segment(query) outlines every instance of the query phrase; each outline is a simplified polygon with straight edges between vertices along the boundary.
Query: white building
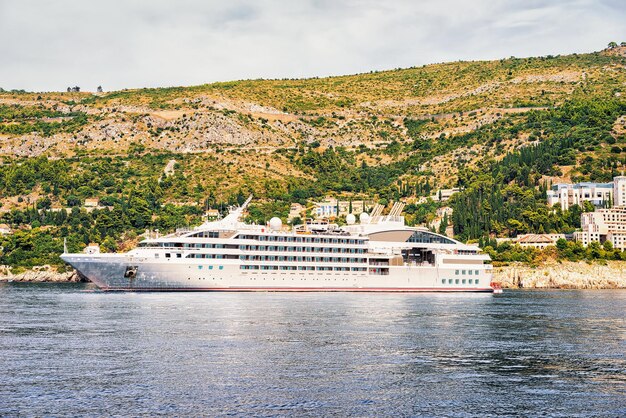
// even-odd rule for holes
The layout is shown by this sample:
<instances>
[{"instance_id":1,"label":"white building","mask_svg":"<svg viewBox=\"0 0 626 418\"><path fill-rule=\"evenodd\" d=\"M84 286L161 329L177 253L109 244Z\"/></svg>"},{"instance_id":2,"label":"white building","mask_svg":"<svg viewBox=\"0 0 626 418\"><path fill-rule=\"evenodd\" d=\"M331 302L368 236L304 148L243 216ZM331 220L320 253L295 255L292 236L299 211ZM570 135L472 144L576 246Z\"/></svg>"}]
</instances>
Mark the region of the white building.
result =
<instances>
[{"instance_id":1,"label":"white building","mask_svg":"<svg viewBox=\"0 0 626 418\"><path fill-rule=\"evenodd\" d=\"M339 200L332 198L326 198L324 201L315 203L315 206L313 212L314 217L321 218L336 217L340 215L347 215L348 213L352 213L358 216L362 212L367 210L372 207L373 203L369 201L358 200L350 202L349 200ZM353 209L350 211L350 207ZM337 211L339 208L339 214Z\"/></svg>"},{"instance_id":2,"label":"white building","mask_svg":"<svg viewBox=\"0 0 626 418\"><path fill-rule=\"evenodd\" d=\"M215 220L220 218L220 215L219 210L215 209L208 209L205 214L207 219Z\"/></svg>"},{"instance_id":3,"label":"white building","mask_svg":"<svg viewBox=\"0 0 626 418\"><path fill-rule=\"evenodd\" d=\"M337 210L337 200L335 199L328 198L323 201L316 203L315 207L313 212L316 218L334 217L338 215Z\"/></svg>"},{"instance_id":4,"label":"white building","mask_svg":"<svg viewBox=\"0 0 626 418\"><path fill-rule=\"evenodd\" d=\"M455 188L447 189L441 189L437 191L434 195L430 196L433 201L440 201L444 202L450 199L452 195L459 192L460 188L456 187Z\"/></svg>"},{"instance_id":5,"label":"white building","mask_svg":"<svg viewBox=\"0 0 626 418\"><path fill-rule=\"evenodd\" d=\"M580 241L585 247L592 242L598 242L602 244L606 241L610 241L614 247L622 250L626 249L626 206L616 207L608 209L601 209L594 212L589 212L581 214L581 225L582 231L575 232L575 237L576 241Z\"/></svg>"},{"instance_id":6,"label":"white building","mask_svg":"<svg viewBox=\"0 0 626 418\"><path fill-rule=\"evenodd\" d=\"M527 247L531 247L539 249L544 249L549 246L555 246L557 241L560 239L566 239L566 236L563 234L525 234L523 235L518 235L514 242L525 248Z\"/></svg>"},{"instance_id":7,"label":"white building","mask_svg":"<svg viewBox=\"0 0 626 418\"><path fill-rule=\"evenodd\" d=\"M557 184L552 186L552 190L547 190L547 203L549 207L559 202L562 210L567 210L571 206L575 204L581 206L584 201L590 201L595 207L600 208L605 206L607 202L611 202L612 196L615 196L614 191L614 183L588 183L566 184ZM623 193L626 206L626 188ZM626 187L626 177L624 177L624 184ZM615 203L613 205L617 206L619 204Z\"/></svg>"},{"instance_id":8,"label":"white building","mask_svg":"<svg viewBox=\"0 0 626 418\"><path fill-rule=\"evenodd\" d=\"M306 212L306 207L298 203L292 203L290 207L290 211L288 215L288 221L290 222L297 217L302 219L302 218L306 217L305 210Z\"/></svg>"},{"instance_id":9,"label":"white building","mask_svg":"<svg viewBox=\"0 0 626 418\"><path fill-rule=\"evenodd\" d=\"M613 182L613 186L614 206L626 206L626 176L616 176Z\"/></svg>"},{"instance_id":10,"label":"white building","mask_svg":"<svg viewBox=\"0 0 626 418\"><path fill-rule=\"evenodd\" d=\"M97 198L87 198L84 203L84 207L89 208L97 208L99 205L99 199Z\"/></svg>"}]
</instances>

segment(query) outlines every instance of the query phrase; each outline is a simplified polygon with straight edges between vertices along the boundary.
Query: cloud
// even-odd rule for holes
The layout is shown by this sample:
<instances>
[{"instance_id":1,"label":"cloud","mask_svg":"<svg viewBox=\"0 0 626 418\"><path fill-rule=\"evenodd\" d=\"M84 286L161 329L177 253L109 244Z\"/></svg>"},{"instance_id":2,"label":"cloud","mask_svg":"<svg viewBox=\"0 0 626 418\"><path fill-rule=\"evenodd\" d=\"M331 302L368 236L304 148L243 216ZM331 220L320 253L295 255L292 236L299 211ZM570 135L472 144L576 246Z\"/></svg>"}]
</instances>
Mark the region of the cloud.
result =
<instances>
[{"instance_id":1,"label":"cloud","mask_svg":"<svg viewBox=\"0 0 626 418\"><path fill-rule=\"evenodd\" d=\"M20 1L0 0L0 67L0 87L33 90L62 90L69 85L79 85L88 91L101 84L106 90L150 86L193 85L216 81L253 78L291 78L345 74L419 65L435 62L583 52L601 49L610 41L626 41L626 10L620 0L508 0L444 0L436 1L311 0L293 1L269 0L196 1L136 0L92 0Z\"/></svg>"}]
</instances>

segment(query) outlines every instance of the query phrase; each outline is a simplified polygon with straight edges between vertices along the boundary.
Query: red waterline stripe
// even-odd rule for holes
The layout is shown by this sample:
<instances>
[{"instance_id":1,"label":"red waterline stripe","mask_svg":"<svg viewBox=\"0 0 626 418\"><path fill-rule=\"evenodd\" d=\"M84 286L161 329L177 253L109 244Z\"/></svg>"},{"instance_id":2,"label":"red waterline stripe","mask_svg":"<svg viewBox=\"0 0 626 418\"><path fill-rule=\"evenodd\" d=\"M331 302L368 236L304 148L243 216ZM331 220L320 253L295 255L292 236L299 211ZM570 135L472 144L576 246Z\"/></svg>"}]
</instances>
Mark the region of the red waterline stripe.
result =
<instances>
[{"instance_id":1,"label":"red waterline stripe","mask_svg":"<svg viewBox=\"0 0 626 418\"><path fill-rule=\"evenodd\" d=\"M134 292L143 291L160 291L183 292L284 292L382 292L405 293L428 292L464 292L475 293L479 292L492 293L494 288L449 288L445 289L435 288L313 288L265 287L249 287L211 288L165 288L153 287L151 288L100 288L104 291L130 291Z\"/></svg>"}]
</instances>

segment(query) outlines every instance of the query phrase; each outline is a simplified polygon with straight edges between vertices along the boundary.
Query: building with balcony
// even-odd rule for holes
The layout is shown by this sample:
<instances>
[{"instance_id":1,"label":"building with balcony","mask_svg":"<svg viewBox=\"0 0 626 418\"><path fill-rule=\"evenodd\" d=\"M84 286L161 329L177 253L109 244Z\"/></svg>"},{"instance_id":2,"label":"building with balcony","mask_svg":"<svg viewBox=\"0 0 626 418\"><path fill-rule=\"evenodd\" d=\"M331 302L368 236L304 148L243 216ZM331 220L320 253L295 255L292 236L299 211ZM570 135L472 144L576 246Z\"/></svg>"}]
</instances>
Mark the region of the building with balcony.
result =
<instances>
[{"instance_id":1,"label":"building with balcony","mask_svg":"<svg viewBox=\"0 0 626 418\"><path fill-rule=\"evenodd\" d=\"M616 205L613 201L614 191L614 182L608 183L596 183L584 182L586 183L568 184L554 184L551 189L547 191L547 203L550 207L559 202L562 210L567 210L574 204L582 206L584 201L589 201L597 208ZM626 206L626 177L624 177L624 201Z\"/></svg>"},{"instance_id":2,"label":"building with balcony","mask_svg":"<svg viewBox=\"0 0 626 418\"><path fill-rule=\"evenodd\" d=\"M607 241L610 241L614 247L622 250L626 249L626 205L605 209L600 209L593 212L586 212L581 215L581 227L582 231L575 232L575 240L581 242L585 247L592 242L598 242L602 244Z\"/></svg>"}]
</instances>

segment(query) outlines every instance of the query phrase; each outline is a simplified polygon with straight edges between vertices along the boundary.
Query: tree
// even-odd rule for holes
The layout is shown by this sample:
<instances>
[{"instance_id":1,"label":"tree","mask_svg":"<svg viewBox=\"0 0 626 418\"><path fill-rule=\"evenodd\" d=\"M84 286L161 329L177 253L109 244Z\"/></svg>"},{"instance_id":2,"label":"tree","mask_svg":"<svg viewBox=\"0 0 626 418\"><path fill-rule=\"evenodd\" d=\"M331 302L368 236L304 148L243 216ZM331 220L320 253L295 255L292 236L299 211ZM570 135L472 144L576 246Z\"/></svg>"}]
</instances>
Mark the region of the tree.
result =
<instances>
[{"instance_id":1,"label":"tree","mask_svg":"<svg viewBox=\"0 0 626 418\"><path fill-rule=\"evenodd\" d=\"M117 249L117 245L115 241L112 237L108 236L107 236L101 245L102 249L106 252L115 252Z\"/></svg>"},{"instance_id":2,"label":"tree","mask_svg":"<svg viewBox=\"0 0 626 418\"><path fill-rule=\"evenodd\" d=\"M621 47L626 47L626 41L622 41L620 44Z\"/></svg>"},{"instance_id":3,"label":"tree","mask_svg":"<svg viewBox=\"0 0 626 418\"><path fill-rule=\"evenodd\" d=\"M98 86L97 89L97 91L98 93L102 93L103 91L102 86Z\"/></svg>"},{"instance_id":4,"label":"tree","mask_svg":"<svg viewBox=\"0 0 626 418\"><path fill-rule=\"evenodd\" d=\"M605 258L604 257L604 249L603 249L598 241L592 241L587 247L587 252L588 258L595 259Z\"/></svg>"},{"instance_id":5,"label":"tree","mask_svg":"<svg viewBox=\"0 0 626 418\"><path fill-rule=\"evenodd\" d=\"M595 210L595 206L589 201L583 201L583 212L594 212Z\"/></svg>"},{"instance_id":6,"label":"tree","mask_svg":"<svg viewBox=\"0 0 626 418\"><path fill-rule=\"evenodd\" d=\"M66 197L67 205L70 207L76 207L81 205L81 200L78 196L71 194Z\"/></svg>"},{"instance_id":7,"label":"tree","mask_svg":"<svg viewBox=\"0 0 626 418\"><path fill-rule=\"evenodd\" d=\"M46 196L47 197L45 197L38 199L36 203L37 209L49 209L51 206L51 202L50 198Z\"/></svg>"},{"instance_id":8,"label":"tree","mask_svg":"<svg viewBox=\"0 0 626 418\"><path fill-rule=\"evenodd\" d=\"M448 226L448 217L447 212L445 212L442 221L440 222L439 229L439 234L444 235L446 235L446 230Z\"/></svg>"},{"instance_id":9,"label":"tree","mask_svg":"<svg viewBox=\"0 0 626 418\"><path fill-rule=\"evenodd\" d=\"M615 42L613 41L608 43L608 47L609 49L613 49L617 47L619 45Z\"/></svg>"}]
</instances>

